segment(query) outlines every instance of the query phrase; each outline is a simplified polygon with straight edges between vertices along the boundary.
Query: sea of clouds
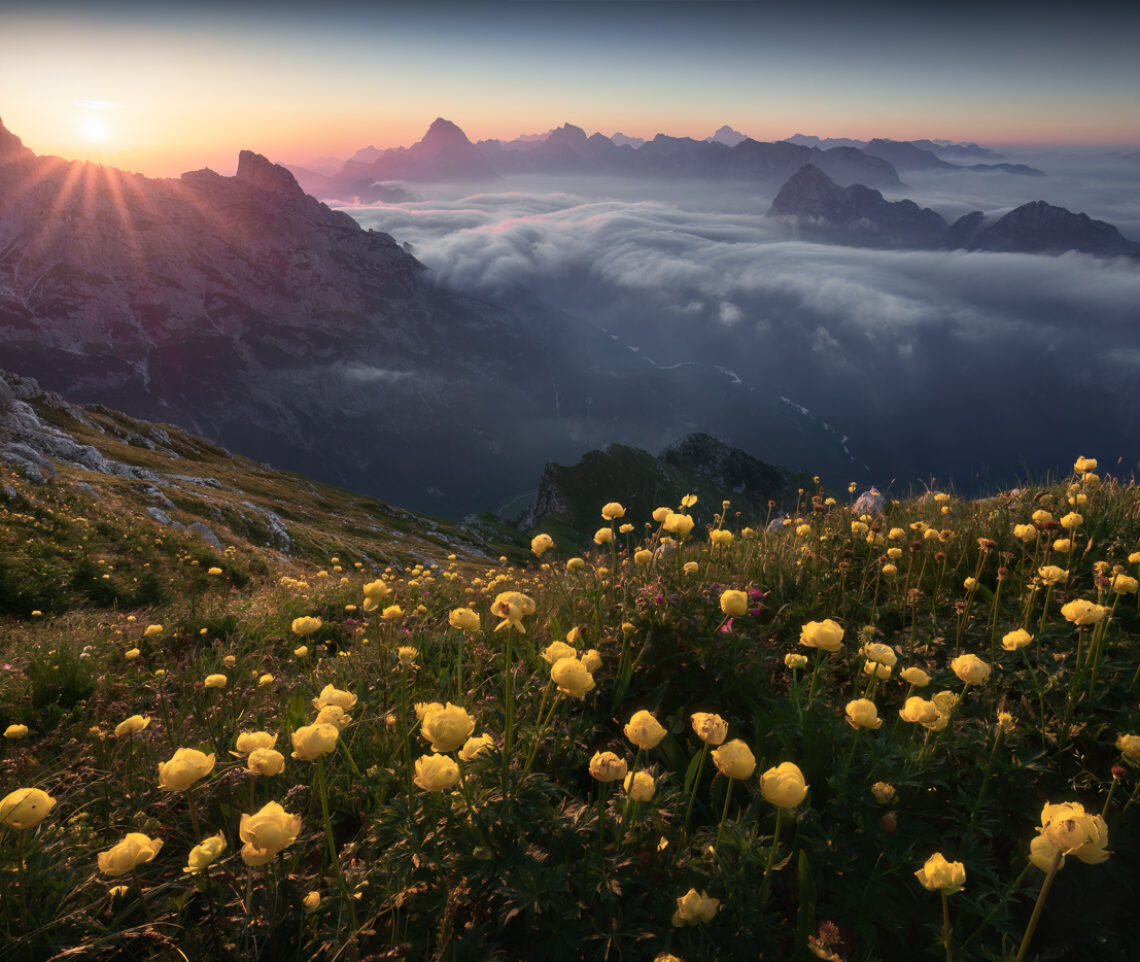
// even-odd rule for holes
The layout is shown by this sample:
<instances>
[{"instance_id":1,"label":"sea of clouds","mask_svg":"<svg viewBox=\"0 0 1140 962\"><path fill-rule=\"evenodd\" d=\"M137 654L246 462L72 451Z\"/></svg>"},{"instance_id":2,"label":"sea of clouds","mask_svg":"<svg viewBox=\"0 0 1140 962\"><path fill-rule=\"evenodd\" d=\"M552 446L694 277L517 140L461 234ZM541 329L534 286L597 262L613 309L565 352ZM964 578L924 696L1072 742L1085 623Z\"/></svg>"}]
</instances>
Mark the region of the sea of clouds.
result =
<instances>
[{"instance_id":1,"label":"sea of clouds","mask_svg":"<svg viewBox=\"0 0 1140 962\"><path fill-rule=\"evenodd\" d=\"M1007 483L1066 467L1077 454L1093 455L1128 476L1140 453L1140 263L1071 253L1056 256L930 251L881 251L803 242L765 215L772 195L745 183L516 177L474 190L452 185L413 185L421 199L403 204L345 208L363 224L408 243L439 284L510 305L538 305L612 335L615 350L634 351L657 368L696 363L738 379L759 398L786 397L847 437L853 461L879 484L951 479L964 489ZM904 174L906 185L888 198L908 197L952 219L974 208L996 213L1038 198L1112 222L1129 238L1140 240L1140 158L1084 153L1010 157L1046 170L1045 178L974 172ZM722 437L762 438L763 424L739 430L749 407L737 403L725 410Z\"/></svg>"}]
</instances>

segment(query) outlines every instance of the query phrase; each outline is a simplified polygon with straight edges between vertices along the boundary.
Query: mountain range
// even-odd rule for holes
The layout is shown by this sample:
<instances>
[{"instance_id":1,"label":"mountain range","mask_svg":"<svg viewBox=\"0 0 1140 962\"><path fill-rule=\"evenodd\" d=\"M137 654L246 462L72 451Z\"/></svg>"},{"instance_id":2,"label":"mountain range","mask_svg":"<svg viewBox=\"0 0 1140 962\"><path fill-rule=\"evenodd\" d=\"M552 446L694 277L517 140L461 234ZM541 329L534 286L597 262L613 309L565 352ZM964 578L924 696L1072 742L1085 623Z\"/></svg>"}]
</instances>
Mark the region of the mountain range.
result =
<instances>
[{"instance_id":1,"label":"mountain range","mask_svg":"<svg viewBox=\"0 0 1140 962\"><path fill-rule=\"evenodd\" d=\"M174 179L153 179L91 164L37 156L0 124L0 347L5 367L77 402L103 403L148 420L170 422L249 457L419 510L457 517L531 489L543 465L616 440L660 447L682 435L737 419L792 462L847 474L850 459L839 435L771 395L755 396L732 371L710 364L657 366L649 353L524 295L507 306L441 288L419 261L387 234L362 229L352 218L306 195L288 170L245 150L232 177L201 169Z\"/></svg>"},{"instance_id":2,"label":"mountain range","mask_svg":"<svg viewBox=\"0 0 1140 962\"><path fill-rule=\"evenodd\" d=\"M996 216L975 210L949 224L939 213L908 200L887 201L880 192L863 185L840 186L811 164L804 166L781 187L769 210L769 216L779 218L804 238L823 242L889 249L962 249L973 251L1051 254L1073 251L1107 257L1126 256L1140 259L1140 243L1125 239L1113 225L1037 200Z\"/></svg>"},{"instance_id":3,"label":"mountain range","mask_svg":"<svg viewBox=\"0 0 1140 962\"><path fill-rule=\"evenodd\" d=\"M704 141L661 134L645 142L617 135L613 139L568 123L541 135L531 135L511 141L487 140L472 143L456 124L437 117L421 140L407 148L362 148L334 175L296 166L289 167L305 190L325 199L399 202L398 184L449 181L485 181L514 174L602 174L649 178L685 177L740 181L773 190L805 164L815 165L838 183L887 188L901 187L900 170L973 170L1044 176L1042 171L1025 165L1002 162L997 154L976 145L938 145L929 141L909 142L875 139L869 142L815 142L819 138L800 138L771 143L758 142L725 125ZM964 164L942 159L944 153L957 159L981 157L999 162Z\"/></svg>"}]
</instances>

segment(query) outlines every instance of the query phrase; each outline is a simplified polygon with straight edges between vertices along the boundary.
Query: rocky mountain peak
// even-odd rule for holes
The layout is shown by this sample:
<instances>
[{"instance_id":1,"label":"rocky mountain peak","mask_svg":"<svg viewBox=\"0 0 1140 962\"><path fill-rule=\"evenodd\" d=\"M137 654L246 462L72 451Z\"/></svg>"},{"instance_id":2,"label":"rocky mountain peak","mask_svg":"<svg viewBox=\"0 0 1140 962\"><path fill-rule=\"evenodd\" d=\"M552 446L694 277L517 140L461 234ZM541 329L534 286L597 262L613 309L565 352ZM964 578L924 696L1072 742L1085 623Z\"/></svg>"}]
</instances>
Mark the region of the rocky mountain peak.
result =
<instances>
[{"instance_id":1,"label":"rocky mountain peak","mask_svg":"<svg viewBox=\"0 0 1140 962\"><path fill-rule=\"evenodd\" d=\"M0 161L7 162L22 159L30 159L35 156L32 151L24 146L21 139L7 130L0 118Z\"/></svg>"},{"instance_id":2,"label":"rocky mountain peak","mask_svg":"<svg viewBox=\"0 0 1140 962\"><path fill-rule=\"evenodd\" d=\"M443 118L437 118L430 126L427 132L419 143L426 148L430 147L434 150L446 151L473 146L463 130L457 125L450 121Z\"/></svg>"},{"instance_id":3,"label":"rocky mountain peak","mask_svg":"<svg viewBox=\"0 0 1140 962\"><path fill-rule=\"evenodd\" d=\"M236 173L236 180L269 192L291 196L302 196L303 192L292 173L284 167L274 164L262 155L248 150L242 150L239 155L238 167Z\"/></svg>"}]
</instances>

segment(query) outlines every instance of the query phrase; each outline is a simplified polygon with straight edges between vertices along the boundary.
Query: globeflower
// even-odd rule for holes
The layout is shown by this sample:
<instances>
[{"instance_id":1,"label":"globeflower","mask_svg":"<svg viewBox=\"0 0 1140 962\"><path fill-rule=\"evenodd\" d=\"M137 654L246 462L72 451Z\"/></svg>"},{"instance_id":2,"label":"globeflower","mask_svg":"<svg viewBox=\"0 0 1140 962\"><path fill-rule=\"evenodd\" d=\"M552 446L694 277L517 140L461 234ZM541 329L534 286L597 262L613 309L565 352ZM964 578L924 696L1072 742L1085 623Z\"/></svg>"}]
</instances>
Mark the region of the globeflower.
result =
<instances>
[{"instance_id":1,"label":"globeflower","mask_svg":"<svg viewBox=\"0 0 1140 962\"><path fill-rule=\"evenodd\" d=\"M1061 613L1067 620L1079 626L1098 624L1105 618L1109 609L1083 599L1077 599L1062 606Z\"/></svg>"},{"instance_id":2,"label":"globeflower","mask_svg":"<svg viewBox=\"0 0 1140 962\"><path fill-rule=\"evenodd\" d=\"M785 666L790 669L801 669L807 666L808 660L806 655L795 653L787 653L784 658Z\"/></svg>"},{"instance_id":3,"label":"globeflower","mask_svg":"<svg viewBox=\"0 0 1140 962\"><path fill-rule=\"evenodd\" d=\"M1083 524L1083 516L1075 512L1071 512L1060 518L1060 525L1068 530L1073 530L1079 527Z\"/></svg>"},{"instance_id":4,"label":"globeflower","mask_svg":"<svg viewBox=\"0 0 1140 962\"><path fill-rule=\"evenodd\" d=\"M607 544L613 542L613 530L609 527L602 527L595 532L593 540L597 545Z\"/></svg>"},{"instance_id":5,"label":"globeflower","mask_svg":"<svg viewBox=\"0 0 1140 962\"><path fill-rule=\"evenodd\" d=\"M537 557L541 557L546 551L552 549L555 544L553 539L549 534L541 533L533 538L531 542L531 550Z\"/></svg>"},{"instance_id":6,"label":"globeflower","mask_svg":"<svg viewBox=\"0 0 1140 962\"><path fill-rule=\"evenodd\" d=\"M27 726L22 724L11 724L4 730L4 737L8 739L18 739L27 737L29 730Z\"/></svg>"},{"instance_id":7,"label":"globeflower","mask_svg":"<svg viewBox=\"0 0 1140 962\"><path fill-rule=\"evenodd\" d=\"M1083 474L1097 470L1098 464L1097 459L1080 456L1074 463L1074 473Z\"/></svg>"},{"instance_id":8,"label":"globeflower","mask_svg":"<svg viewBox=\"0 0 1140 962\"><path fill-rule=\"evenodd\" d=\"M1070 572L1055 565L1049 565L1038 568L1038 574L1044 583L1051 585L1061 583L1067 581Z\"/></svg>"},{"instance_id":9,"label":"globeflower","mask_svg":"<svg viewBox=\"0 0 1140 962\"><path fill-rule=\"evenodd\" d=\"M1140 735L1132 734L1120 734L1115 743L1116 747L1122 754L1126 762L1132 766L1140 765Z\"/></svg>"},{"instance_id":10,"label":"globeflower","mask_svg":"<svg viewBox=\"0 0 1140 962\"><path fill-rule=\"evenodd\" d=\"M965 872L964 865L959 862L948 862L941 853L935 852L926 862L922 868L914 873L924 888L933 891L940 891L948 895L958 892L964 887L965 879Z\"/></svg>"},{"instance_id":11,"label":"globeflower","mask_svg":"<svg viewBox=\"0 0 1140 962\"><path fill-rule=\"evenodd\" d=\"M1021 627L1003 635L1002 646L1006 651L1016 651L1029 645L1033 640L1034 636Z\"/></svg>"},{"instance_id":12,"label":"globeflower","mask_svg":"<svg viewBox=\"0 0 1140 962\"><path fill-rule=\"evenodd\" d=\"M646 802L651 800L655 792L655 780L647 771L638 771L626 775L623 782L623 786L631 799L638 802Z\"/></svg>"},{"instance_id":13,"label":"globeflower","mask_svg":"<svg viewBox=\"0 0 1140 962\"><path fill-rule=\"evenodd\" d=\"M1081 803L1064 802L1056 804L1046 804L1042 810L1040 834L1063 855L1073 855L1083 862L1093 864L1105 861L1110 854L1106 849L1108 841L1108 830L1102 816L1086 813Z\"/></svg>"},{"instance_id":14,"label":"globeflower","mask_svg":"<svg viewBox=\"0 0 1140 962\"><path fill-rule=\"evenodd\" d=\"M724 742L727 735L728 724L719 714L698 712L691 715L691 725L693 730L702 741L709 745L718 746Z\"/></svg>"},{"instance_id":15,"label":"globeflower","mask_svg":"<svg viewBox=\"0 0 1140 962\"><path fill-rule=\"evenodd\" d=\"M444 707L436 709L425 714L422 721L421 732L422 736L431 743L431 751L438 753L450 752L462 746L471 735L476 725L465 709L449 702Z\"/></svg>"},{"instance_id":16,"label":"globeflower","mask_svg":"<svg viewBox=\"0 0 1140 962\"><path fill-rule=\"evenodd\" d=\"M591 776L600 782L608 782L623 779L628 771L627 762L612 752L596 752L589 764L589 772Z\"/></svg>"},{"instance_id":17,"label":"globeflower","mask_svg":"<svg viewBox=\"0 0 1140 962\"><path fill-rule=\"evenodd\" d=\"M242 732L236 737L234 754L239 757L248 756L254 749L269 749L274 748L278 735L263 731Z\"/></svg>"},{"instance_id":18,"label":"globeflower","mask_svg":"<svg viewBox=\"0 0 1140 962\"><path fill-rule=\"evenodd\" d=\"M204 682L205 687L210 688L225 688L228 680L224 674L212 674L207 676Z\"/></svg>"},{"instance_id":19,"label":"globeflower","mask_svg":"<svg viewBox=\"0 0 1140 962\"><path fill-rule=\"evenodd\" d=\"M560 659L553 664L550 674L552 679L560 691L573 697L582 698L589 691L595 687L594 678L581 659L566 657Z\"/></svg>"},{"instance_id":20,"label":"globeflower","mask_svg":"<svg viewBox=\"0 0 1140 962\"><path fill-rule=\"evenodd\" d=\"M318 723L312 725L300 727L293 731L291 737L293 748L292 757L301 760L314 761L335 750L339 735L339 731L336 726L328 723Z\"/></svg>"},{"instance_id":21,"label":"globeflower","mask_svg":"<svg viewBox=\"0 0 1140 962\"><path fill-rule=\"evenodd\" d=\"M720 610L727 615L738 617L743 614L748 610L748 596L742 590L741 592L731 588L721 593L720 600Z\"/></svg>"},{"instance_id":22,"label":"globeflower","mask_svg":"<svg viewBox=\"0 0 1140 962\"><path fill-rule=\"evenodd\" d=\"M929 674L922 669L915 666L911 666L901 671L899 677L903 680L916 687L925 687L929 685L931 680Z\"/></svg>"},{"instance_id":23,"label":"globeflower","mask_svg":"<svg viewBox=\"0 0 1140 962\"><path fill-rule=\"evenodd\" d=\"M487 734L470 737L464 744L458 755L461 760L469 762L489 749L494 747L494 741L491 735Z\"/></svg>"},{"instance_id":24,"label":"globeflower","mask_svg":"<svg viewBox=\"0 0 1140 962\"><path fill-rule=\"evenodd\" d=\"M830 618L820 622L810 621L801 628L800 644L809 647L834 652L840 650L845 630Z\"/></svg>"},{"instance_id":25,"label":"globeflower","mask_svg":"<svg viewBox=\"0 0 1140 962\"><path fill-rule=\"evenodd\" d=\"M846 708L847 721L854 728L863 728L875 730L881 727L883 721L878 716L877 708L873 701L865 699L857 699L847 703Z\"/></svg>"},{"instance_id":26,"label":"globeflower","mask_svg":"<svg viewBox=\"0 0 1140 962\"><path fill-rule=\"evenodd\" d=\"M1038 534L1036 526L1032 524L1015 524L1012 529L1014 536L1023 542L1027 542L1035 540Z\"/></svg>"},{"instance_id":27,"label":"globeflower","mask_svg":"<svg viewBox=\"0 0 1140 962\"><path fill-rule=\"evenodd\" d=\"M367 583L363 587L364 602L363 607L366 612L371 612L380 607L392 593L390 587L381 579Z\"/></svg>"},{"instance_id":28,"label":"globeflower","mask_svg":"<svg viewBox=\"0 0 1140 962\"><path fill-rule=\"evenodd\" d=\"M709 537L710 543L716 547L729 547L732 543L734 539L732 532L725 529L715 529L710 532Z\"/></svg>"},{"instance_id":29,"label":"globeflower","mask_svg":"<svg viewBox=\"0 0 1140 962\"><path fill-rule=\"evenodd\" d=\"M917 696L912 696L907 698L903 708L899 710L899 716L904 721L926 725L936 720L939 713L933 702Z\"/></svg>"},{"instance_id":30,"label":"globeflower","mask_svg":"<svg viewBox=\"0 0 1140 962\"><path fill-rule=\"evenodd\" d=\"M602 509L601 515L606 520L612 521L624 517L626 513L626 509L619 503L615 502L611 502L606 504Z\"/></svg>"},{"instance_id":31,"label":"globeflower","mask_svg":"<svg viewBox=\"0 0 1140 962\"><path fill-rule=\"evenodd\" d=\"M254 867L268 863L282 850L295 842L301 827L301 815L286 812L279 803L270 801L255 814L242 814L239 829L239 837L244 843L241 855L246 865Z\"/></svg>"},{"instance_id":32,"label":"globeflower","mask_svg":"<svg viewBox=\"0 0 1140 962\"><path fill-rule=\"evenodd\" d=\"M55 806L56 800L40 788L20 788L11 792L0 801L0 824L14 829L21 830L33 827L45 818Z\"/></svg>"},{"instance_id":33,"label":"globeflower","mask_svg":"<svg viewBox=\"0 0 1140 962\"><path fill-rule=\"evenodd\" d=\"M991 672L991 665L972 654L963 654L951 660L950 667L960 680L967 684L978 685L984 683L988 678Z\"/></svg>"},{"instance_id":34,"label":"globeflower","mask_svg":"<svg viewBox=\"0 0 1140 962\"><path fill-rule=\"evenodd\" d=\"M447 755L435 753L420 756L415 763L415 775L413 781L419 787L428 791L441 791L453 787L459 780L459 769L457 763Z\"/></svg>"},{"instance_id":35,"label":"globeflower","mask_svg":"<svg viewBox=\"0 0 1140 962\"><path fill-rule=\"evenodd\" d=\"M779 808L792 810L801 803L806 796L808 787L800 769L793 762L784 762L765 772L760 779L760 790L765 799Z\"/></svg>"},{"instance_id":36,"label":"globeflower","mask_svg":"<svg viewBox=\"0 0 1140 962\"><path fill-rule=\"evenodd\" d=\"M474 632L479 630L481 626L480 616L474 610L464 607L453 609L449 614L449 623L451 627L470 632Z\"/></svg>"},{"instance_id":37,"label":"globeflower","mask_svg":"<svg viewBox=\"0 0 1140 962\"><path fill-rule=\"evenodd\" d=\"M322 690L320 695L312 700L313 707L319 710L329 705L334 705L346 711L352 708L357 702L358 696L354 693L338 689L329 682Z\"/></svg>"},{"instance_id":38,"label":"globeflower","mask_svg":"<svg viewBox=\"0 0 1140 962\"><path fill-rule=\"evenodd\" d=\"M292 632L300 636L307 636L312 634L319 630L322 626L322 622L320 618L307 616L294 619L291 626Z\"/></svg>"},{"instance_id":39,"label":"globeflower","mask_svg":"<svg viewBox=\"0 0 1140 962\"><path fill-rule=\"evenodd\" d=\"M664 530L682 540L688 536L692 530L695 522L690 515L671 512L666 516L663 525Z\"/></svg>"},{"instance_id":40,"label":"globeflower","mask_svg":"<svg viewBox=\"0 0 1140 962\"><path fill-rule=\"evenodd\" d=\"M150 718L138 715L132 715L125 719L116 726L114 733L116 737L124 737L128 735L135 734L147 728L150 722Z\"/></svg>"},{"instance_id":41,"label":"globeflower","mask_svg":"<svg viewBox=\"0 0 1140 962\"><path fill-rule=\"evenodd\" d=\"M209 837L192 849L188 858L188 863L183 872L189 874L198 874L216 860L226 848L226 842L221 832L216 835Z\"/></svg>"},{"instance_id":42,"label":"globeflower","mask_svg":"<svg viewBox=\"0 0 1140 962\"><path fill-rule=\"evenodd\" d=\"M752 775L756 767L756 760L753 753L747 744L742 739L735 739L721 745L711 753L714 763L719 771L727 777L739 780L745 780Z\"/></svg>"},{"instance_id":43,"label":"globeflower","mask_svg":"<svg viewBox=\"0 0 1140 962\"><path fill-rule=\"evenodd\" d=\"M280 774L284 769L284 755L273 748L259 748L252 749L247 758L247 771L253 776L269 776Z\"/></svg>"},{"instance_id":44,"label":"globeflower","mask_svg":"<svg viewBox=\"0 0 1140 962\"><path fill-rule=\"evenodd\" d=\"M651 750L664 738L666 731L651 713L646 710L639 710L631 717L630 722L624 727L624 732L629 741L637 747L644 750Z\"/></svg>"},{"instance_id":45,"label":"globeflower","mask_svg":"<svg viewBox=\"0 0 1140 962\"><path fill-rule=\"evenodd\" d=\"M111 877L118 877L132 871L139 865L152 860L163 847L163 840L153 839L142 833L128 833L122 840L107 850L97 854L98 869L104 874Z\"/></svg>"},{"instance_id":46,"label":"globeflower","mask_svg":"<svg viewBox=\"0 0 1140 962\"><path fill-rule=\"evenodd\" d=\"M187 748L178 748L170 760L158 763L159 787L167 791L182 791L191 787L193 783L211 772L215 764L215 754L206 755L199 750Z\"/></svg>"},{"instance_id":47,"label":"globeflower","mask_svg":"<svg viewBox=\"0 0 1140 962\"><path fill-rule=\"evenodd\" d=\"M886 805L891 803L896 796L896 789L889 783L882 781L878 781L871 786L871 791L876 801L881 805Z\"/></svg>"},{"instance_id":48,"label":"globeflower","mask_svg":"<svg viewBox=\"0 0 1140 962\"><path fill-rule=\"evenodd\" d=\"M530 597L519 592L510 591L497 594L491 606L492 614L503 619L496 627L495 632L507 627L517 628L521 634L525 634L526 630L521 621L522 617L535 614L536 606L534 600Z\"/></svg>"},{"instance_id":49,"label":"globeflower","mask_svg":"<svg viewBox=\"0 0 1140 962\"><path fill-rule=\"evenodd\" d=\"M672 918L673 926L692 925L708 922L714 917L720 904L718 899L709 897L705 891L699 893L694 889L690 889L684 896L677 898L677 908Z\"/></svg>"},{"instance_id":50,"label":"globeflower","mask_svg":"<svg viewBox=\"0 0 1140 962\"><path fill-rule=\"evenodd\" d=\"M150 638L161 636L165 630L161 624L151 624L143 631L143 637Z\"/></svg>"},{"instance_id":51,"label":"globeflower","mask_svg":"<svg viewBox=\"0 0 1140 962\"><path fill-rule=\"evenodd\" d=\"M871 642L864 644L860 650L868 662L875 662L892 668L897 662L897 654L890 646L880 643Z\"/></svg>"},{"instance_id":52,"label":"globeflower","mask_svg":"<svg viewBox=\"0 0 1140 962\"><path fill-rule=\"evenodd\" d=\"M1137 592L1139 582L1135 578L1122 574L1116 574L1113 578L1111 584L1111 590L1117 594L1132 594Z\"/></svg>"}]
</instances>

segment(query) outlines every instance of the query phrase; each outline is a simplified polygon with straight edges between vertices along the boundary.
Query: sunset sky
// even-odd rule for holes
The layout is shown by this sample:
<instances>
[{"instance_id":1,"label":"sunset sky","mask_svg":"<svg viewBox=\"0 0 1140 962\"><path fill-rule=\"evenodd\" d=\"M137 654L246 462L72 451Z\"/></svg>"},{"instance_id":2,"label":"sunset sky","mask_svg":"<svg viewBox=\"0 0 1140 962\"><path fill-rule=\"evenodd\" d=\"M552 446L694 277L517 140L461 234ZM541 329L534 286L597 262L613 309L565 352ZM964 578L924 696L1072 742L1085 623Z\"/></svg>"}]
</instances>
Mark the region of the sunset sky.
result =
<instances>
[{"instance_id":1,"label":"sunset sky","mask_svg":"<svg viewBox=\"0 0 1140 962\"><path fill-rule=\"evenodd\" d=\"M32 149L164 176L207 166L232 173L239 149L252 148L280 162L309 163L323 157L344 159L361 147L410 145L438 115L458 123L472 140L537 133L569 121L591 132L706 137L726 123L759 140L778 140L798 132L826 136L953 139L991 144L1098 144L1139 147L1140 12L1102 4L961 3L933 9L917 4L779 4L741 2L505 2L295 3L59 3L0 4L0 119Z\"/></svg>"}]
</instances>

